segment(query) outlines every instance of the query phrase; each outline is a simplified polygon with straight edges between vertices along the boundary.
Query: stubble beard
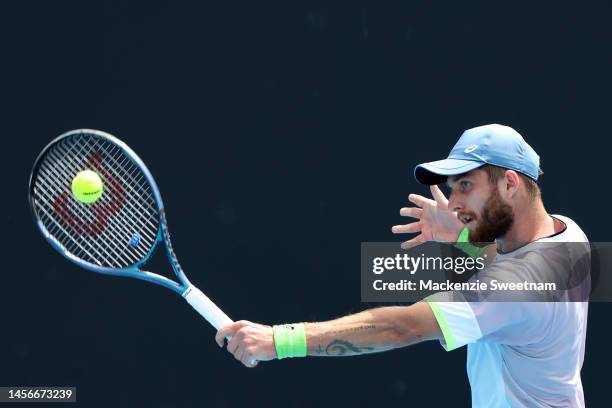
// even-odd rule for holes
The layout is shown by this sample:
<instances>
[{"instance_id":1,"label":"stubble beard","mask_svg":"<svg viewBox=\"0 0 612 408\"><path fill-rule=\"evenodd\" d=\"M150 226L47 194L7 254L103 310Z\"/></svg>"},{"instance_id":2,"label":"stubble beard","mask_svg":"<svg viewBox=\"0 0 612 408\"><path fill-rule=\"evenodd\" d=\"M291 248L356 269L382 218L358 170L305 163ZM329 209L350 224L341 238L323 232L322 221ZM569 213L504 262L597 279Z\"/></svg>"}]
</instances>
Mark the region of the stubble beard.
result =
<instances>
[{"instance_id":1,"label":"stubble beard","mask_svg":"<svg viewBox=\"0 0 612 408\"><path fill-rule=\"evenodd\" d=\"M513 224L514 220L514 214L512 208L507 204L503 202L498 190L494 185L493 192L486 202L477 223L477 227L470 231L469 236L470 242L478 246L485 246L495 241L495 239L502 237L509 231Z\"/></svg>"}]
</instances>

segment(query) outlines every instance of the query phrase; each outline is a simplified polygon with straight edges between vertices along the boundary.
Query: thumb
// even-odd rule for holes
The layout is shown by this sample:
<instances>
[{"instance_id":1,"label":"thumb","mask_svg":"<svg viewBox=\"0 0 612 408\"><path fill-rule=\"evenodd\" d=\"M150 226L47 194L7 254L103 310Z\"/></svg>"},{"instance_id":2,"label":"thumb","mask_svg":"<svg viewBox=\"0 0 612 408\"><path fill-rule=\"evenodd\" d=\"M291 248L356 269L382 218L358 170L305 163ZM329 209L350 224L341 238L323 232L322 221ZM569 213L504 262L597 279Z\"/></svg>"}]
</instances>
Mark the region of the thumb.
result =
<instances>
[{"instance_id":1,"label":"thumb","mask_svg":"<svg viewBox=\"0 0 612 408\"><path fill-rule=\"evenodd\" d=\"M225 338L232 338L236 331L237 331L243 326L243 322L236 322L231 324L223 326L218 330L215 336L215 340L219 346L219 347L223 347Z\"/></svg>"}]
</instances>

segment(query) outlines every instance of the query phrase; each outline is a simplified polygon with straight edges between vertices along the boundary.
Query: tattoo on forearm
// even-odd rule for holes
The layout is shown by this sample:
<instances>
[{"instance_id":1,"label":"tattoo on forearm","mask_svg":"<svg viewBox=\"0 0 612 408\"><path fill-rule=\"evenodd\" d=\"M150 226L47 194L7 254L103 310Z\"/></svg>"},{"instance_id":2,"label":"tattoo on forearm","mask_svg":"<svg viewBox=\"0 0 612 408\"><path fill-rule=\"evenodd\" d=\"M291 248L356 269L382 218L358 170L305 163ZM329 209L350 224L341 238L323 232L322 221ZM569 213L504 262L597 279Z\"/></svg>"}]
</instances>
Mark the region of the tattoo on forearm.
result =
<instances>
[{"instance_id":1,"label":"tattoo on forearm","mask_svg":"<svg viewBox=\"0 0 612 408\"><path fill-rule=\"evenodd\" d=\"M338 356L353 354L359 354L371 352L375 352L377 347L365 346L357 346L349 341L337 338L333 340L333 341L326 345L318 344L314 351L317 355ZM376 324L365 324L355 327L342 328L340 329L326 331L326 334L335 335L344 334L377 329Z\"/></svg>"},{"instance_id":2,"label":"tattoo on forearm","mask_svg":"<svg viewBox=\"0 0 612 408\"><path fill-rule=\"evenodd\" d=\"M337 339L327 345L325 351L327 355L334 356L340 356L344 355L348 352L352 352L358 354L373 351L375 347L359 347L355 345L348 341Z\"/></svg>"}]
</instances>

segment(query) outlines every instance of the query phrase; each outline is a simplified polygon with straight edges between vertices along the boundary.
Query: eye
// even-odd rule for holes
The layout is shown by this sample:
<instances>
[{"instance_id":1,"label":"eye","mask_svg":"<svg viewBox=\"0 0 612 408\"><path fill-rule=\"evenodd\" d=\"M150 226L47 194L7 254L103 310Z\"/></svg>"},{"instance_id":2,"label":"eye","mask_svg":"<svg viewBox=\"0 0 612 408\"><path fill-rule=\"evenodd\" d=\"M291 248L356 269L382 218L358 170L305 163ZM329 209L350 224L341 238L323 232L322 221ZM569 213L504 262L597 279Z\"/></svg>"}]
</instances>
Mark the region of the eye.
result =
<instances>
[{"instance_id":1,"label":"eye","mask_svg":"<svg viewBox=\"0 0 612 408\"><path fill-rule=\"evenodd\" d=\"M470 188L471 186L471 182L466 180L462 180L459 182L460 188L460 189L464 191Z\"/></svg>"}]
</instances>

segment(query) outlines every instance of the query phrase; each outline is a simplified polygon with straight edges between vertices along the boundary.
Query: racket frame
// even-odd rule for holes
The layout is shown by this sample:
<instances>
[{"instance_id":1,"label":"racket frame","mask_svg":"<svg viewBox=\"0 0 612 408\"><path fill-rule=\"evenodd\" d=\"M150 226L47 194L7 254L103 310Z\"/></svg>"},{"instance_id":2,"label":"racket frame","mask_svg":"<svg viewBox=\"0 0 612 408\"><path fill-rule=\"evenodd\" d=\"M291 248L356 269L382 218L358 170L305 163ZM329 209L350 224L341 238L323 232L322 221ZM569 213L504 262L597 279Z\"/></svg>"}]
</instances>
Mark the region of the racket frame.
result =
<instances>
[{"instance_id":1,"label":"racket frame","mask_svg":"<svg viewBox=\"0 0 612 408\"><path fill-rule=\"evenodd\" d=\"M102 131L90 129L75 129L62 134L47 144L36 159L30 175L29 183L28 196L32 216L35 223L46 240L62 255L77 265L93 272L108 275L129 277L155 283L165 287L185 297L192 285L182 269L172 247L166 219L164 205L157 185L148 168L135 152L127 144L110 134ZM49 149L62 140L78 134L92 134L108 141L118 146L123 152L143 173L151 188L152 194L157 206L159 224L156 237L150 249L144 258L136 263L126 268L112 268L100 266L86 261L75 256L53 236L49 232L36 212L36 208L34 198L35 176L42 161ZM168 259L179 282L174 281L162 275L140 269L149 259L161 241L164 242Z\"/></svg>"}]
</instances>

